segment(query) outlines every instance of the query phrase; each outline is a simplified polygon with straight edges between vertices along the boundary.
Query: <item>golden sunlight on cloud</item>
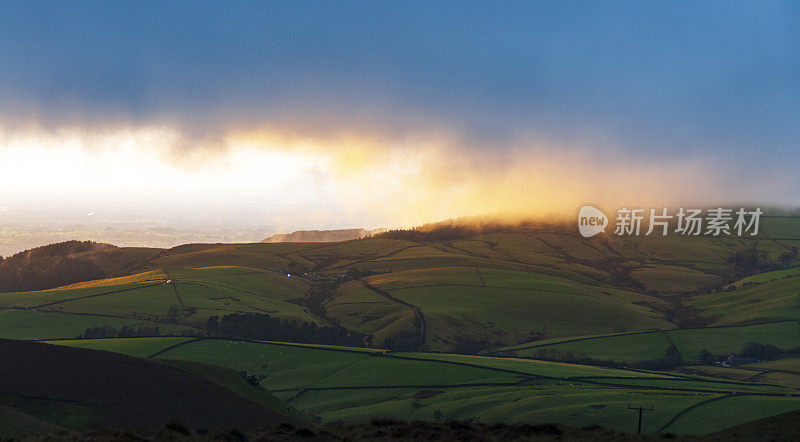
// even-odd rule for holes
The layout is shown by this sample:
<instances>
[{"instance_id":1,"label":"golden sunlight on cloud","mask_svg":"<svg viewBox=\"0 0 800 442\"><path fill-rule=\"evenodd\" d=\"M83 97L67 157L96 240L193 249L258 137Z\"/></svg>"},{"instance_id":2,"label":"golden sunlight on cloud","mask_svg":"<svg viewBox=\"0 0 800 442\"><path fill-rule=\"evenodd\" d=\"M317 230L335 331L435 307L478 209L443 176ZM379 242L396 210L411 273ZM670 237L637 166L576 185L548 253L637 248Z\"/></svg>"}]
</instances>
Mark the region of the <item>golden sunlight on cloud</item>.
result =
<instances>
[{"instance_id":1,"label":"golden sunlight on cloud","mask_svg":"<svg viewBox=\"0 0 800 442\"><path fill-rule=\"evenodd\" d=\"M237 131L222 135L211 145L195 144L170 128L62 131L57 133L0 134L0 150L4 159L0 168L1 201L31 198L69 200L91 199L99 204L122 197L141 204L174 202L187 210L210 205L219 207L254 206L268 219L276 206L298 206L290 211L283 210L274 221L294 226L321 227L334 225L409 226L448 218L498 213L510 217L571 217L578 206L588 202L609 207L634 204L659 206L697 202L716 184L710 181L708 170L688 161L658 162L658 167L642 161L599 158L577 148L533 144L494 152L468 150L443 137L425 141L393 141L350 134L308 137L272 129Z\"/></svg>"}]
</instances>

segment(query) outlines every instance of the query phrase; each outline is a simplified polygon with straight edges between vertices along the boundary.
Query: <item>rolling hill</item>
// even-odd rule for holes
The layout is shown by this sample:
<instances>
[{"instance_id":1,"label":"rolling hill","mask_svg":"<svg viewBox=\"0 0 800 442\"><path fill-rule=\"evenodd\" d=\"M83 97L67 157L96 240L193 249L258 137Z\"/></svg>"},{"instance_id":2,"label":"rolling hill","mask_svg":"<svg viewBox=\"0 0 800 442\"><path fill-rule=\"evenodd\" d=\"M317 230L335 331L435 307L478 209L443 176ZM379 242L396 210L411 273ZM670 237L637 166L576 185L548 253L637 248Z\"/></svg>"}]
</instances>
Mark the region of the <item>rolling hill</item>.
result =
<instances>
[{"instance_id":1,"label":"rolling hill","mask_svg":"<svg viewBox=\"0 0 800 442\"><path fill-rule=\"evenodd\" d=\"M636 417L628 409L629 405L653 407L645 422L645 433L668 432L680 434L706 434L740 423L793 410L800 410L800 390L778 384L744 382L706 376L653 372L521 359L430 353L408 353L333 346L215 339L190 339L178 342L170 338L124 338L54 342L60 345L106 349L140 355L150 352L153 359L188 361L225 367L255 376L262 387L309 416L320 416L324 422L357 421L367 418L391 418L405 420L446 421L451 419L491 423L557 423L573 426L600 425L618 431L633 431Z\"/></svg>"},{"instance_id":2,"label":"rolling hill","mask_svg":"<svg viewBox=\"0 0 800 442\"><path fill-rule=\"evenodd\" d=\"M598 236L587 240L559 225L509 226L474 229L433 228L422 232L392 231L357 240L322 243L191 244L147 252L108 247L76 253L104 272L100 278L73 280L34 290L0 292L0 338L43 340L67 346L101 350L175 364L200 377L245 378L308 416L328 422L366 420L373 417L444 422L450 419L513 424L601 425L617 431L632 431L629 404L656 408L644 425L647 432L706 434L752 420L798 409L799 382L793 362L800 344L799 219L766 217L761 235L751 238ZM770 354L752 365L727 368L717 364L732 354L751 354ZM18 422L46 427L51 420L12 410ZM233 389L249 397L253 390Z\"/></svg>"},{"instance_id":3,"label":"rolling hill","mask_svg":"<svg viewBox=\"0 0 800 442\"><path fill-rule=\"evenodd\" d=\"M19 341L0 340L0 354L4 355L0 368L0 433L3 437L12 436L31 428L39 431L59 429L110 429L129 428L158 429L173 421L195 428L233 428L252 429L281 422L301 422L293 412L263 391L251 386L236 372L218 369L204 371L195 364L157 362L109 352Z\"/></svg>"}]
</instances>

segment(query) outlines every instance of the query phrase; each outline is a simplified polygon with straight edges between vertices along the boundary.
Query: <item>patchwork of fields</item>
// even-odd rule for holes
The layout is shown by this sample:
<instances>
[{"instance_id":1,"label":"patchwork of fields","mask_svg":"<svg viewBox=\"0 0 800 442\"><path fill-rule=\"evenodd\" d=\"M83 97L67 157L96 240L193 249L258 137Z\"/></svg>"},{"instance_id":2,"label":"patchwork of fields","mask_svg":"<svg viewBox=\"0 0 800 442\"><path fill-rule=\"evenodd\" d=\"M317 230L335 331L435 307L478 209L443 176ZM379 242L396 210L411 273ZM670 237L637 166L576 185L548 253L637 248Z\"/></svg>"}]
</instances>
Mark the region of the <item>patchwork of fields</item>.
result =
<instances>
[{"instance_id":1,"label":"patchwork of fields","mask_svg":"<svg viewBox=\"0 0 800 442\"><path fill-rule=\"evenodd\" d=\"M556 227L543 226L534 231L498 231L462 238L421 242L383 238L319 244L302 243L185 245L160 252L113 278L82 282L40 291L0 293L0 338L45 341L64 346L108 351L158 361L191 364L193 372L210 376L216 366L233 370L277 397L282 407L299 410L305 418L334 422L384 417L445 421L556 423L574 426L599 425L621 431L635 431L635 416L627 407L653 407L645 414L644 431L705 434L751 420L800 409L800 282L799 235L789 219L766 219L762 234L755 238L719 239L703 237L597 237L586 240ZM768 348L770 357L734 367L713 365L748 348ZM758 256L759 268L743 269L735 264L737 253ZM273 325L297 329L293 342L271 335ZM341 343L336 336L347 336L347 346L323 345L319 342Z\"/></svg>"},{"instance_id":2,"label":"patchwork of fields","mask_svg":"<svg viewBox=\"0 0 800 442\"><path fill-rule=\"evenodd\" d=\"M754 419L800 409L800 390L775 383L756 383L677 373L647 372L521 359L430 353L388 352L368 349L213 339L167 338L122 338L52 342L61 345L106 350L159 359L189 361L222 366L256 376L261 386L309 416L320 416L324 422L382 417L433 421L451 419L499 422L559 423L577 426L600 425L620 431L635 431L636 416L627 409L629 405L655 408L645 419L644 432L666 431L681 434L704 434Z\"/></svg>"}]
</instances>

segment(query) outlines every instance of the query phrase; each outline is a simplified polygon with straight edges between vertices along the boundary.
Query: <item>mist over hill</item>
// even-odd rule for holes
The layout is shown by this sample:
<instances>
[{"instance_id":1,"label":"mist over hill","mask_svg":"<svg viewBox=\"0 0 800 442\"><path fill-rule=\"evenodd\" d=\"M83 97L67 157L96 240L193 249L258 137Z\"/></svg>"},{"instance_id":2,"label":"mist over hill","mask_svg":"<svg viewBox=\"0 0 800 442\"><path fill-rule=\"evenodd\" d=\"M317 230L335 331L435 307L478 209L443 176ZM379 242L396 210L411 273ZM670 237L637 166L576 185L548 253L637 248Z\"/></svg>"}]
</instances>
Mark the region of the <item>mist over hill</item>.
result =
<instances>
[{"instance_id":1,"label":"mist over hill","mask_svg":"<svg viewBox=\"0 0 800 442\"><path fill-rule=\"evenodd\" d=\"M286 234L275 234L261 241L264 243L296 242L332 242L345 241L359 239L378 233L385 231L386 229L367 230L362 228L356 228L352 229L322 230L301 230Z\"/></svg>"}]
</instances>

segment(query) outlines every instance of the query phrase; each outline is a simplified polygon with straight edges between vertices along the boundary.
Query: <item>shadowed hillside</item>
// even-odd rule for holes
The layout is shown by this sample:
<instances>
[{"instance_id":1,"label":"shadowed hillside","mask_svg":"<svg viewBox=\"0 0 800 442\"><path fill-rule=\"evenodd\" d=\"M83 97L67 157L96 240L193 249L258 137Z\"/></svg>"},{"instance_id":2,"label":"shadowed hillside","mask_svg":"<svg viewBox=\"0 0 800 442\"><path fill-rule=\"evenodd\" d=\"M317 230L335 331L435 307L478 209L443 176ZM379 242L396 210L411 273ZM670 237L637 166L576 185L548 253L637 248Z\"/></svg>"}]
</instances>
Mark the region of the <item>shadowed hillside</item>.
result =
<instances>
[{"instance_id":1,"label":"shadowed hillside","mask_svg":"<svg viewBox=\"0 0 800 442\"><path fill-rule=\"evenodd\" d=\"M436 422L423 429L391 422L371 434L418 434L454 437L446 423L452 420L490 424L460 436L484 435L491 424L558 424L570 427L597 426L625 432L634 431L635 418L628 406L652 407L643 422L643 432L706 435L735 425L800 408L798 301L800 294L800 217L765 217L759 235L751 237L672 236L624 237L609 234L583 239L569 225L444 224L347 241L323 243L188 244L164 250L107 248L52 253L81 261L115 275L43 290L0 292L0 338L37 340L170 362L170 368L201 377L271 409L286 410L253 392L262 392L323 423L352 422L360 426L372 417ZM87 429L109 408L79 397L76 407L41 408L40 404L0 402L18 426L49 430L51 426ZM293 438L306 429L283 429L267 437ZM189 408L183 425L194 431L193 409ZM184 393L142 384L183 399ZM592 430L590 438L601 438L613 433ZM134 413L146 428L160 428ZM60 387L80 384L61 380Z\"/></svg>"},{"instance_id":2,"label":"shadowed hillside","mask_svg":"<svg viewBox=\"0 0 800 442\"><path fill-rule=\"evenodd\" d=\"M0 291L24 291L45 289L78 282L107 277L128 272L137 265L153 257L160 249L138 248L120 248L112 245L87 241L68 241L39 247L19 253L4 259L0 258Z\"/></svg>"},{"instance_id":3,"label":"shadowed hillside","mask_svg":"<svg viewBox=\"0 0 800 442\"><path fill-rule=\"evenodd\" d=\"M16 424L24 429L27 423L44 422L51 426L69 429L94 428L118 429L123 428L157 429L172 421L178 421L195 428L231 428L252 429L271 424L297 421L282 412L241 396L230 389L213 383L182 368L108 352L18 341L0 340L0 402L3 425L0 430Z\"/></svg>"},{"instance_id":4,"label":"shadowed hillside","mask_svg":"<svg viewBox=\"0 0 800 442\"><path fill-rule=\"evenodd\" d=\"M800 436L800 413L792 412L736 426L726 430L700 437L688 436L680 437L673 434L637 435L622 433L596 426L579 428L553 424L527 425L482 424L465 422L436 423L416 421L412 422L378 419L362 424L332 425L322 430L311 429L284 424L244 433L237 430L226 430L207 432L193 431L180 424L171 424L158 431L96 432L67 433L61 432L25 437L17 440L33 441L74 438L87 441L167 441L198 440L203 441L228 440L291 441L300 439L311 441L372 441L389 440L490 441L504 442L509 440L522 441L655 441L663 440L701 441L742 441L765 440L776 442L796 441Z\"/></svg>"}]
</instances>

